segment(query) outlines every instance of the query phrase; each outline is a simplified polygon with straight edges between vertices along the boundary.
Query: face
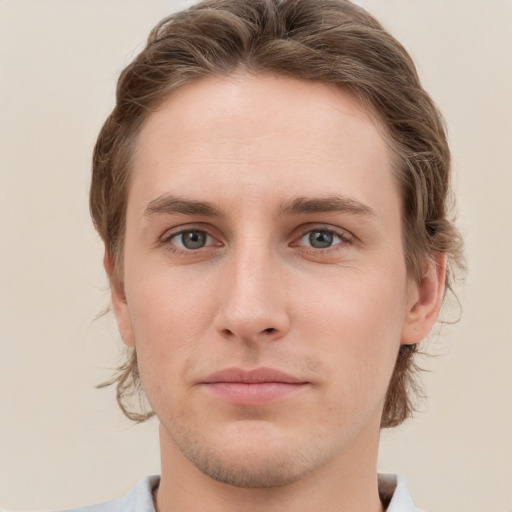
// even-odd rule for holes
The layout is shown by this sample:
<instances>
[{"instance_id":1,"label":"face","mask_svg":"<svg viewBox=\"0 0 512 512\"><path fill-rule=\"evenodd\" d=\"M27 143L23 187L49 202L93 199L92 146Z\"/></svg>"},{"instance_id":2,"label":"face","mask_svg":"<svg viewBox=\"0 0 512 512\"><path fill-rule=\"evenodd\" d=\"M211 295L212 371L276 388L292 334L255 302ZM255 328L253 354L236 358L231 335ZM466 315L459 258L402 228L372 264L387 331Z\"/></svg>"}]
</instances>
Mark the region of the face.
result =
<instances>
[{"instance_id":1,"label":"face","mask_svg":"<svg viewBox=\"0 0 512 512\"><path fill-rule=\"evenodd\" d=\"M400 199L392 171L390 152L375 124L351 94L327 86L277 77L240 75L227 78L208 78L177 90L147 121L138 138L128 199L122 285L113 283L114 307L124 342L136 347L143 388L162 425L162 443L209 477L238 486L267 487L295 481L326 466L350 464L377 443L383 403L400 344L418 341L426 327L417 321L422 289L407 278L402 244Z\"/></svg>"}]
</instances>

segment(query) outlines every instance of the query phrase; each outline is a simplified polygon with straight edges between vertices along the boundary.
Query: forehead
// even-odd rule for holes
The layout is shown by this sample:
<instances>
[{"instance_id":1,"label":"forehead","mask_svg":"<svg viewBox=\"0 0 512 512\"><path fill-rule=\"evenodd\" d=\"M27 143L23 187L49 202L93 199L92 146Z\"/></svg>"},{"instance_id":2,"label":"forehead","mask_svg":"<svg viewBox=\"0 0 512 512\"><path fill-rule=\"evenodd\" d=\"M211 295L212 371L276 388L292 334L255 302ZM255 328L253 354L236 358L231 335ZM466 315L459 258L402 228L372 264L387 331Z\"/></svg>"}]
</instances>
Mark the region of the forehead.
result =
<instances>
[{"instance_id":1,"label":"forehead","mask_svg":"<svg viewBox=\"0 0 512 512\"><path fill-rule=\"evenodd\" d=\"M234 203L239 194L249 194L282 201L298 196L339 193L378 203L383 208L398 201L396 188L393 182L391 153L376 123L352 93L334 86L280 77L241 74L228 77L210 77L182 87L173 93L146 121L137 140L129 202L137 201L140 208L148 201L162 194L205 196Z\"/></svg>"}]
</instances>

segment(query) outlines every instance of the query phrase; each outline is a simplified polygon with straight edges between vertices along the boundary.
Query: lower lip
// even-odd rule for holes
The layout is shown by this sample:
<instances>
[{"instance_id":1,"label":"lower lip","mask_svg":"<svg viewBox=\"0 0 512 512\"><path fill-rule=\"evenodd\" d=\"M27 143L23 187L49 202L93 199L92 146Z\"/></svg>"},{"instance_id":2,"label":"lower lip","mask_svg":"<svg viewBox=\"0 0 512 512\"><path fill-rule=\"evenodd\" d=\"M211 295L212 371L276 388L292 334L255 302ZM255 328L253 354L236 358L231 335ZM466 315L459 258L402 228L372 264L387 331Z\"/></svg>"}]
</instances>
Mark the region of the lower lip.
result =
<instances>
[{"instance_id":1,"label":"lower lip","mask_svg":"<svg viewBox=\"0 0 512 512\"><path fill-rule=\"evenodd\" d=\"M284 399L306 387L307 383L296 383L298 384L274 382L254 383L224 382L210 383L205 384L208 390L215 395L235 405L245 405L249 406L256 405L262 405Z\"/></svg>"}]
</instances>

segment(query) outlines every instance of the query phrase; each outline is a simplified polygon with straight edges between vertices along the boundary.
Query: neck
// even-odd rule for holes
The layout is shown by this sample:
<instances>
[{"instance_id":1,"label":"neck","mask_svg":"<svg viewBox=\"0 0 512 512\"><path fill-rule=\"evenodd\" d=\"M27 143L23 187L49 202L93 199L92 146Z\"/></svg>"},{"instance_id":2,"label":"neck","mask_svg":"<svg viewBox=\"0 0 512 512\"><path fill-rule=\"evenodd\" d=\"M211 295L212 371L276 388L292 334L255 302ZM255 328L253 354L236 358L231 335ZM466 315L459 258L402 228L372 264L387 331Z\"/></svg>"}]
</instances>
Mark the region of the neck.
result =
<instances>
[{"instance_id":1,"label":"neck","mask_svg":"<svg viewBox=\"0 0 512 512\"><path fill-rule=\"evenodd\" d=\"M241 488L216 481L201 472L185 458L164 429L160 426L160 437L162 464L161 482L155 500L156 512L202 512L207 505L209 512L238 512L242 509L246 512L297 512L306 510L310 512L352 511L363 512L383 512L384 510L379 498L376 466L378 446L378 434L369 442L368 437L363 436L360 447L357 439L341 456L334 458L299 480L283 486L268 488Z\"/></svg>"}]
</instances>

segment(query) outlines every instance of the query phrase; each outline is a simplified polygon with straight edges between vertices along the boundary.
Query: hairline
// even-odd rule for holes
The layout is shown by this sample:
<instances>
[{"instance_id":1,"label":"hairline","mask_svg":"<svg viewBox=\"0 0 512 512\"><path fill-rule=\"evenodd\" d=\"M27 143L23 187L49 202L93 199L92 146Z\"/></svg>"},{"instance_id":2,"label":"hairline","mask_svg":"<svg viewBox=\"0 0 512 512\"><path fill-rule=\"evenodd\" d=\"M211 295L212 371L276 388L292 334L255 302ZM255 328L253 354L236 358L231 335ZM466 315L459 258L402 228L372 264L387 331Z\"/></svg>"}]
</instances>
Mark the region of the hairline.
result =
<instances>
[{"instance_id":1,"label":"hairline","mask_svg":"<svg viewBox=\"0 0 512 512\"><path fill-rule=\"evenodd\" d=\"M350 94L356 101L373 123L378 132L388 147L392 177L400 197L399 208L401 223L401 233L404 256L406 256L409 246L406 233L404 204L405 200L400 179L400 170L404 165L403 157L400 153L398 146L378 109L371 101L358 91L346 84L305 78L275 71L261 70L241 62L236 68L229 72L215 71L204 71L170 88L166 92L162 89L160 98L152 105L143 107L143 113L138 118L127 130L126 134L130 140L129 147L129 157L126 163L126 179L124 183L122 224L118 239L115 244L113 257L114 269L114 274L118 282L123 283L122 277L124 261L124 245L126 230L126 217L130 188L135 166L135 161L140 135L152 114L158 111L166 101L180 89L213 77L225 79L244 74L258 78L264 76L282 78L340 89ZM418 278L406 264L408 278ZM426 252L423 257L427 259L430 255Z\"/></svg>"}]
</instances>

